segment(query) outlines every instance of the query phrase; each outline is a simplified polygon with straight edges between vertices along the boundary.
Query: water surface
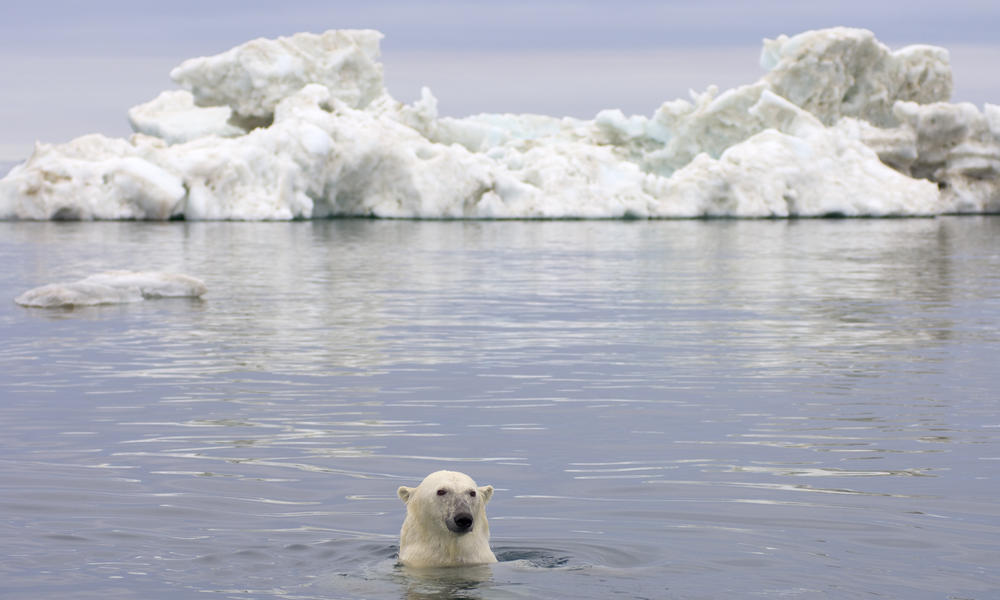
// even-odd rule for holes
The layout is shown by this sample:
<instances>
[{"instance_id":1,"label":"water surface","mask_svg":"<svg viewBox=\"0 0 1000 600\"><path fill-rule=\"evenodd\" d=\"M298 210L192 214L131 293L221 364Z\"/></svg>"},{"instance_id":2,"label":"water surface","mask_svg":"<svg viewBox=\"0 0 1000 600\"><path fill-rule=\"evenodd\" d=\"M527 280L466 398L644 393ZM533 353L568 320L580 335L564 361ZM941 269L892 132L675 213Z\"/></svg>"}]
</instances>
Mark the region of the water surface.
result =
<instances>
[{"instance_id":1,"label":"water surface","mask_svg":"<svg viewBox=\"0 0 1000 600\"><path fill-rule=\"evenodd\" d=\"M0 395L0 589L4 598L568 598L993 598L1000 587L1000 375L1000 218L973 217L903 220L588 222L403 222L358 220L280 223L0 223ZM413 572L394 565L403 508L394 490L440 468L461 470L498 488L488 508L499 564L480 569ZM24 309L11 300L29 288L120 268L174 270L204 279L210 290L202 300L175 299L71 310Z\"/></svg>"}]
</instances>

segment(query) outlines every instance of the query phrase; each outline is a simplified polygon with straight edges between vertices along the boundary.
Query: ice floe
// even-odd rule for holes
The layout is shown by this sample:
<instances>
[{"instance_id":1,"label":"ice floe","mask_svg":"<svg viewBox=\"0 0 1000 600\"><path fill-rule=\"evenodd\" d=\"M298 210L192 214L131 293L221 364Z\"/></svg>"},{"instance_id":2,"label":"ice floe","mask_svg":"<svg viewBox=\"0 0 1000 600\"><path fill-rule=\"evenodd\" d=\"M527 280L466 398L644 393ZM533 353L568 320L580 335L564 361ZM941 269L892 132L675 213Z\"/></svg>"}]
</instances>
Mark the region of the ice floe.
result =
<instances>
[{"instance_id":1,"label":"ice floe","mask_svg":"<svg viewBox=\"0 0 1000 600\"><path fill-rule=\"evenodd\" d=\"M128 112L135 134L129 140L90 135L59 145L37 144L33 155L0 181L0 219L282 219L363 216L394 218L634 218L849 216L907 216L1000 211L1000 107L949 103L953 81L946 49L914 45L892 51L865 29L834 28L765 40L760 62L766 73L755 82L725 91L714 88L663 104L646 117L606 109L590 120L533 115L485 114L459 118L438 116L436 97L425 88L417 101L407 105L392 98L384 87L376 30L347 30L255 40L218 55L187 60L170 73L183 90L168 91Z\"/></svg>"},{"instance_id":2,"label":"ice floe","mask_svg":"<svg viewBox=\"0 0 1000 600\"><path fill-rule=\"evenodd\" d=\"M14 299L17 304L28 307L50 308L130 303L152 298L185 297L200 297L207 291L203 282L193 277L176 273L149 271L110 271L104 273L96 274L75 282L63 284L51 284L32 289Z\"/></svg>"}]
</instances>

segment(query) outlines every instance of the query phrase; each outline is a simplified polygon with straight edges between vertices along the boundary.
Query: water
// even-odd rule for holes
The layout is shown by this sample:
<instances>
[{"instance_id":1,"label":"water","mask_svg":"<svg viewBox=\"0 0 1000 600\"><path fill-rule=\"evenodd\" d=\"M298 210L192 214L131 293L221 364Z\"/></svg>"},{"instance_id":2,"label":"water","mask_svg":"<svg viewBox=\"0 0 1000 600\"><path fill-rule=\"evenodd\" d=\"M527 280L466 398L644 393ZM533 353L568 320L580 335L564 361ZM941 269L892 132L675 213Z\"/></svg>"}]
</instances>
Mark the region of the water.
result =
<instances>
[{"instance_id":1,"label":"water","mask_svg":"<svg viewBox=\"0 0 1000 600\"><path fill-rule=\"evenodd\" d=\"M995 598L1000 585L1000 374L1000 217L903 220L603 222L395 222L359 220L282 223L0 223L0 337L0 555L0 596L7 598L909 598ZM489 506L497 565L415 573L394 564L403 508L394 491L439 468L461 470L498 488ZM206 280L210 292L201 300L177 299L73 310L26 310L10 300L28 288L119 268L177 270Z\"/></svg>"}]
</instances>

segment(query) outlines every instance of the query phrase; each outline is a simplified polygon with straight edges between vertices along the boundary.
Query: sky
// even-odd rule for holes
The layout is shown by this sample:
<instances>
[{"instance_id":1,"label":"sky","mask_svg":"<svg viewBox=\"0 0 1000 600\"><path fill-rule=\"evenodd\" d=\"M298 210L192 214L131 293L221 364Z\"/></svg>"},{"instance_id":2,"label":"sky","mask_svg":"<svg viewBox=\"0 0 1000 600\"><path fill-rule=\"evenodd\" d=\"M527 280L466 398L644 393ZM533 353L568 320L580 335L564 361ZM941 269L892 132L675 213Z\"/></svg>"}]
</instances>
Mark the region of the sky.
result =
<instances>
[{"instance_id":1,"label":"sky","mask_svg":"<svg viewBox=\"0 0 1000 600\"><path fill-rule=\"evenodd\" d=\"M411 103L425 84L436 94L441 114L459 116L483 112L528 112L589 118L604 108L618 108L629 114L651 114L661 103L716 84L722 89L755 81L763 74L758 64L761 39L839 25L870 29L891 49L918 42L949 48L955 79L954 101L1000 103L1000 3L993 0L850 0L839 2L715 0L684 2L669 0L568 1L512 0L493 2L446 0L419 2L396 0L342 1L168 0L149 2L138 0L23 0L4 6L0 23L0 162L27 158L35 141L59 143L87 133L128 136L127 109L175 87L168 71L187 58L215 54L253 38L341 28L372 28L383 32L382 55L387 89L397 99Z\"/></svg>"}]
</instances>

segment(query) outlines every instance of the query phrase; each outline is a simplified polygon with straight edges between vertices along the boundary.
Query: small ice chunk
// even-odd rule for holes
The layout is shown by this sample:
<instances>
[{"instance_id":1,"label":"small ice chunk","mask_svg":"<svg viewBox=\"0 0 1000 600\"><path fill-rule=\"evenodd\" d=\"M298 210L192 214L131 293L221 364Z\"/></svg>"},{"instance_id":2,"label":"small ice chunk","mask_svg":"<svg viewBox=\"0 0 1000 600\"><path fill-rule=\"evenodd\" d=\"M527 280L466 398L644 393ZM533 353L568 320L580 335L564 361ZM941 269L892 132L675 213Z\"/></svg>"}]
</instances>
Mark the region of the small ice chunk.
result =
<instances>
[{"instance_id":1,"label":"small ice chunk","mask_svg":"<svg viewBox=\"0 0 1000 600\"><path fill-rule=\"evenodd\" d=\"M54 308L80 306L90 306L112 304L121 304L142 301L143 297L140 291L136 288L119 288L101 284L80 281L66 284L51 284L32 289L15 298L15 302L21 306L37 308Z\"/></svg>"},{"instance_id":2,"label":"small ice chunk","mask_svg":"<svg viewBox=\"0 0 1000 600\"><path fill-rule=\"evenodd\" d=\"M138 302L148 298L181 297L200 297L207 291L203 282L193 277L176 273L149 271L110 271L91 276L76 282L64 284L51 284L32 289L14 299L17 304L28 307L49 308L114 304Z\"/></svg>"}]
</instances>

